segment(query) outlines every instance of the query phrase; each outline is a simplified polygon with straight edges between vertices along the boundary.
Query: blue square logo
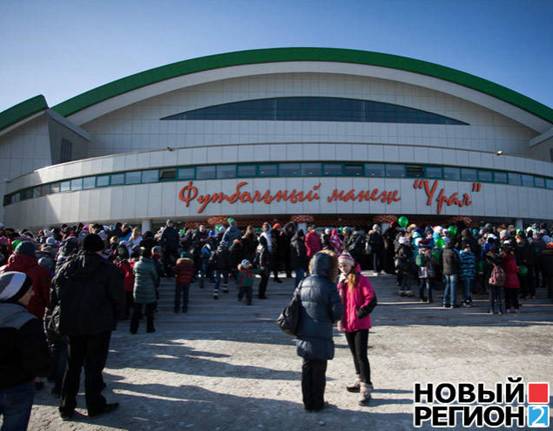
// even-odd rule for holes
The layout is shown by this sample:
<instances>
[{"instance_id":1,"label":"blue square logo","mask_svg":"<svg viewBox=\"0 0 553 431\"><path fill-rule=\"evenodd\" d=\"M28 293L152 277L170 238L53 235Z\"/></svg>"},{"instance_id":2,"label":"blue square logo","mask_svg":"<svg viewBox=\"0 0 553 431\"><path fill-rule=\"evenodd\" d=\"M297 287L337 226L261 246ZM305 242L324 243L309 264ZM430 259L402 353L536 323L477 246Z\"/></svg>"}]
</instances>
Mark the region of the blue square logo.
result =
<instances>
[{"instance_id":1,"label":"blue square logo","mask_svg":"<svg viewBox=\"0 0 553 431\"><path fill-rule=\"evenodd\" d=\"M539 406L531 405L528 406L527 417L528 421L527 422L528 427L533 428L548 428L550 424L550 415L549 406Z\"/></svg>"}]
</instances>

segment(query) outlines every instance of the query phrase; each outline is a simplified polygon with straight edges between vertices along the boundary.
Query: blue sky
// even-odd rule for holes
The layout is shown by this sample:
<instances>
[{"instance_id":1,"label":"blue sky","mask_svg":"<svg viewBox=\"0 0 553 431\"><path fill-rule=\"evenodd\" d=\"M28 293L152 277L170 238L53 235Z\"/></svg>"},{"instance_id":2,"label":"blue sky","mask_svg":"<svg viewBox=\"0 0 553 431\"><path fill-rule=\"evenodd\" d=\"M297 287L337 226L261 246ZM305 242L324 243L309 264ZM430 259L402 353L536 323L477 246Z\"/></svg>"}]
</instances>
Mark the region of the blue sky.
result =
<instances>
[{"instance_id":1,"label":"blue sky","mask_svg":"<svg viewBox=\"0 0 553 431\"><path fill-rule=\"evenodd\" d=\"M205 0L201 1L143 0L50 1L0 0L0 111L37 94L44 94L50 106L102 84L150 68L198 56L245 49L287 46L319 46L361 49L408 56L453 67L497 82L553 107L553 0L409 0L353 1Z\"/></svg>"}]
</instances>

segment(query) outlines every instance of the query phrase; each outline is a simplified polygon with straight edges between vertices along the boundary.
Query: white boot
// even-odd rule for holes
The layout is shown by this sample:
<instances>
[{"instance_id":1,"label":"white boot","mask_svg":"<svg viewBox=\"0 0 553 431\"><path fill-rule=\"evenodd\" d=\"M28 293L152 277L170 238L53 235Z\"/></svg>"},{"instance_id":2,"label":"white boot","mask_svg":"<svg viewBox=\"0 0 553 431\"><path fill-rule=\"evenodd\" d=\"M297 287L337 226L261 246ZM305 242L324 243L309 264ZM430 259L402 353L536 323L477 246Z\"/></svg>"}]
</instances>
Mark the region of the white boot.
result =
<instances>
[{"instance_id":1,"label":"white boot","mask_svg":"<svg viewBox=\"0 0 553 431\"><path fill-rule=\"evenodd\" d=\"M355 382L351 384L346 387L347 391L350 392L356 393L360 392L360 375L357 375L356 378Z\"/></svg>"},{"instance_id":2,"label":"white boot","mask_svg":"<svg viewBox=\"0 0 553 431\"><path fill-rule=\"evenodd\" d=\"M366 406L368 405L371 398L371 393L372 391L371 386L366 383L362 382L360 384L360 392L358 400L358 404L361 406Z\"/></svg>"}]
</instances>

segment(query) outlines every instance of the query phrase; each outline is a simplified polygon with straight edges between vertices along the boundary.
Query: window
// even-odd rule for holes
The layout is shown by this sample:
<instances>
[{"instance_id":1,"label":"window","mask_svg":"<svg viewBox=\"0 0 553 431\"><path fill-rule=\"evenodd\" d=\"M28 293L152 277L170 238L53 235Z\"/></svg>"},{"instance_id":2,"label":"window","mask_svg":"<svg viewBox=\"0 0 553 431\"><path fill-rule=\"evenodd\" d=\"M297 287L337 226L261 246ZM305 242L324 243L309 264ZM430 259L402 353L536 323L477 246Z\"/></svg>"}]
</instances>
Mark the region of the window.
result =
<instances>
[{"instance_id":1,"label":"window","mask_svg":"<svg viewBox=\"0 0 553 431\"><path fill-rule=\"evenodd\" d=\"M94 177L87 177L83 179L83 189L90 189L95 188L96 184L96 178Z\"/></svg>"},{"instance_id":2,"label":"window","mask_svg":"<svg viewBox=\"0 0 553 431\"><path fill-rule=\"evenodd\" d=\"M341 176L342 174L342 164L338 163L325 163L323 169L323 175L328 176Z\"/></svg>"},{"instance_id":3,"label":"window","mask_svg":"<svg viewBox=\"0 0 553 431\"><path fill-rule=\"evenodd\" d=\"M449 167L444 167L443 170L443 175L445 180L458 181L459 181L461 177L460 174L460 170L459 168Z\"/></svg>"},{"instance_id":4,"label":"window","mask_svg":"<svg viewBox=\"0 0 553 431\"><path fill-rule=\"evenodd\" d=\"M472 182L477 181L478 178L477 169L463 168L461 170L461 180L464 181L468 181Z\"/></svg>"},{"instance_id":5,"label":"window","mask_svg":"<svg viewBox=\"0 0 553 431\"><path fill-rule=\"evenodd\" d=\"M538 176L534 177L535 187L544 188L545 186L545 180L543 177L539 177Z\"/></svg>"},{"instance_id":6,"label":"window","mask_svg":"<svg viewBox=\"0 0 553 431\"><path fill-rule=\"evenodd\" d=\"M159 172L159 180L162 181L166 181L175 180L177 177L177 169L171 168L169 169L161 169ZM144 181L144 176L143 178L143 183Z\"/></svg>"},{"instance_id":7,"label":"window","mask_svg":"<svg viewBox=\"0 0 553 431\"><path fill-rule=\"evenodd\" d=\"M96 184L97 187L104 187L109 185L110 183L110 176L108 175L102 175L97 177Z\"/></svg>"},{"instance_id":8,"label":"window","mask_svg":"<svg viewBox=\"0 0 553 431\"><path fill-rule=\"evenodd\" d=\"M83 184L82 178L78 178L80 179L75 179L71 180L71 190L74 191L82 190Z\"/></svg>"},{"instance_id":9,"label":"window","mask_svg":"<svg viewBox=\"0 0 553 431\"><path fill-rule=\"evenodd\" d=\"M279 168L279 176L283 177L298 176L299 176L301 171L299 163L280 163Z\"/></svg>"},{"instance_id":10,"label":"window","mask_svg":"<svg viewBox=\"0 0 553 431\"><path fill-rule=\"evenodd\" d=\"M255 177L257 169L256 165L238 165L237 170L238 177L243 177L241 178L248 177Z\"/></svg>"},{"instance_id":11,"label":"window","mask_svg":"<svg viewBox=\"0 0 553 431\"><path fill-rule=\"evenodd\" d=\"M507 184L507 173L505 172L501 172L497 171L495 172L494 173L494 182L497 183L503 184Z\"/></svg>"},{"instance_id":12,"label":"window","mask_svg":"<svg viewBox=\"0 0 553 431\"><path fill-rule=\"evenodd\" d=\"M4 195L3 200L3 205L6 206L11 204L11 196L13 195Z\"/></svg>"},{"instance_id":13,"label":"window","mask_svg":"<svg viewBox=\"0 0 553 431\"><path fill-rule=\"evenodd\" d=\"M110 178L110 185L123 185L125 182L125 175L123 174L112 174Z\"/></svg>"},{"instance_id":14,"label":"window","mask_svg":"<svg viewBox=\"0 0 553 431\"><path fill-rule=\"evenodd\" d=\"M16 203L20 201L20 193L15 193L13 194L12 195L11 202L14 203Z\"/></svg>"},{"instance_id":15,"label":"window","mask_svg":"<svg viewBox=\"0 0 553 431\"><path fill-rule=\"evenodd\" d=\"M365 175L369 177L384 177L386 173L385 165L383 164L371 163L366 163L365 166Z\"/></svg>"},{"instance_id":16,"label":"window","mask_svg":"<svg viewBox=\"0 0 553 431\"><path fill-rule=\"evenodd\" d=\"M361 164L345 164L343 168L343 172L345 176L363 176L364 174L364 166Z\"/></svg>"},{"instance_id":17,"label":"window","mask_svg":"<svg viewBox=\"0 0 553 431\"><path fill-rule=\"evenodd\" d=\"M478 180L484 182L493 182L493 173L492 171L484 170L478 170Z\"/></svg>"},{"instance_id":18,"label":"window","mask_svg":"<svg viewBox=\"0 0 553 431\"><path fill-rule=\"evenodd\" d=\"M407 165L405 169L406 169L406 174L408 178L420 178L424 177L424 167L419 165Z\"/></svg>"},{"instance_id":19,"label":"window","mask_svg":"<svg viewBox=\"0 0 553 431\"><path fill-rule=\"evenodd\" d=\"M405 166L400 164L386 164L386 175L387 177L400 178L404 178L406 175Z\"/></svg>"},{"instance_id":20,"label":"window","mask_svg":"<svg viewBox=\"0 0 553 431\"><path fill-rule=\"evenodd\" d=\"M216 166L200 166L196 168L196 176L198 180L212 179L216 178Z\"/></svg>"},{"instance_id":21,"label":"window","mask_svg":"<svg viewBox=\"0 0 553 431\"><path fill-rule=\"evenodd\" d=\"M266 177L277 176L278 174L278 165L274 164L262 164L264 165L259 165L259 170L258 172L259 176Z\"/></svg>"},{"instance_id":22,"label":"window","mask_svg":"<svg viewBox=\"0 0 553 431\"><path fill-rule=\"evenodd\" d=\"M142 183L154 183L159 181L159 171L157 170L144 170L146 171L142 171L142 177L141 179Z\"/></svg>"},{"instance_id":23,"label":"window","mask_svg":"<svg viewBox=\"0 0 553 431\"><path fill-rule=\"evenodd\" d=\"M321 174L321 164L319 163L302 163L301 166L301 175L304 176L320 176Z\"/></svg>"},{"instance_id":24,"label":"window","mask_svg":"<svg viewBox=\"0 0 553 431\"><path fill-rule=\"evenodd\" d=\"M194 179L195 169L192 167L187 167L185 168L179 168L177 172L177 176L179 180L189 180Z\"/></svg>"},{"instance_id":25,"label":"window","mask_svg":"<svg viewBox=\"0 0 553 431\"><path fill-rule=\"evenodd\" d=\"M425 177L431 179L442 179L443 177L442 167L432 166L427 166L425 169Z\"/></svg>"},{"instance_id":26,"label":"window","mask_svg":"<svg viewBox=\"0 0 553 431\"><path fill-rule=\"evenodd\" d=\"M521 175L517 173L509 173L508 176L508 183L511 185L515 185L520 186L522 183Z\"/></svg>"},{"instance_id":27,"label":"window","mask_svg":"<svg viewBox=\"0 0 553 431\"><path fill-rule=\"evenodd\" d=\"M28 189L22 190L20 193L20 199L23 200L31 199L33 196L33 192L32 188L30 188Z\"/></svg>"},{"instance_id":28,"label":"window","mask_svg":"<svg viewBox=\"0 0 553 431\"><path fill-rule=\"evenodd\" d=\"M51 193L59 193L61 190L61 183L59 182L54 183L50 184L50 187Z\"/></svg>"},{"instance_id":29,"label":"window","mask_svg":"<svg viewBox=\"0 0 553 431\"><path fill-rule=\"evenodd\" d=\"M553 179L547 178L546 181L546 185L547 189L553 189Z\"/></svg>"},{"instance_id":30,"label":"window","mask_svg":"<svg viewBox=\"0 0 553 431\"><path fill-rule=\"evenodd\" d=\"M139 171L135 171L133 172L129 172L125 173L125 184L129 185L136 184L140 184L141 180L141 172Z\"/></svg>"},{"instance_id":31,"label":"window","mask_svg":"<svg viewBox=\"0 0 553 431\"><path fill-rule=\"evenodd\" d=\"M223 179L228 178L235 178L236 176L236 165L232 164L233 165L219 165L217 168L217 178Z\"/></svg>"},{"instance_id":32,"label":"window","mask_svg":"<svg viewBox=\"0 0 553 431\"><path fill-rule=\"evenodd\" d=\"M201 108L184 112L161 118L161 120L248 120L279 121L322 121L345 122L375 122L398 123L433 124L468 125L463 122L437 114L403 106L388 103L355 99L332 97L311 97L282 97L250 100L234 102Z\"/></svg>"},{"instance_id":33,"label":"window","mask_svg":"<svg viewBox=\"0 0 553 431\"><path fill-rule=\"evenodd\" d=\"M38 198L42 196L42 186L37 186L32 189L33 193L33 198Z\"/></svg>"},{"instance_id":34,"label":"window","mask_svg":"<svg viewBox=\"0 0 553 431\"><path fill-rule=\"evenodd\" d=\"M71 187L71 181L65 181L60 183L60 191L63 192L70 191Z\"/></svg>"},{"instance_id":35,"label":"window","mask_svg":"<svg viewBox=\"0 0 553 431\"><path fill-rule=\"evenodd\" d=\"M522 175L522 185L528 187L534 187L534 177L531 175Z\"/></svg>"}]
</instances>

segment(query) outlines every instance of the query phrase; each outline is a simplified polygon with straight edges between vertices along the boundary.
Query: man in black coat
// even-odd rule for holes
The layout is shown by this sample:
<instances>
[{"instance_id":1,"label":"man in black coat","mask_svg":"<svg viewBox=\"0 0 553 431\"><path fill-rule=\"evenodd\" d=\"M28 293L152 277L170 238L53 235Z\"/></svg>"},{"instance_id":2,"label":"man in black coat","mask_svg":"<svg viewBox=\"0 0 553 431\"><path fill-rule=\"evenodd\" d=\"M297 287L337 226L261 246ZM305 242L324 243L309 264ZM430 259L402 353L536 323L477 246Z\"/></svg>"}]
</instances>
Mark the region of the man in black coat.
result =
<instances>
[{"instance_id":1,"label":"man in black coat","mask_svg":"<svg viewBox=\"0 0 553 431\"><path fill-rule=\"evenodd\" d=\"M104 246L100 237L94 234L89 234L84 238L81 252L67 261L60 269L54 278L50 305L51 309L47 313L51 316L49 328L68 338L68 364L63 381L59 411L63 419L70 419L76 407L76 398L79 388L81 367L85 368L85 393L88 413L90 417L109 412L118 407L118 403L108 404L101 393L103 386L102 372L107 359L111 334L115 328L118 315L124 304L125 298L122 274L113 264L101 256Z\"/></svg>"},{"instance_id":2,"label":"man in black coat","mask_svg":"<svg viewBox=\"0 0 553 431\"><path fill-rule=\"evenodd\" d=\"M305 409L311 411L319 411L325 407L324 396L327 362L334 357L333 325L342 318L344 308L341 302L336 286L336 280L338 273L337 258L327 252L323 251L317 253L312 259L310 265L310 276L304 279L298 288L301 302L299 326L297 337L297 355L303 358L302 373L302 385L303 401Z\"/></svg>"},{"instance_id":3,"label":"man in black coat","mask_svg":"<svg viewBox=\"0 0 553 431\"><path fill-rule=\"evenodd\" d=\"M33 403L34 393L33 379L38 376L43 377L48 375L50 368L50 357L41 321L26 310L33 293L31 279L25 274L21 272L6 272L0 276L0 416L3 416L3 429L9 430L22 429L27 429Z\"/></svg>"},{"instance_id":4,"label":"man in black coat","mask_svg":"<svg viewBox=\"0 0 553 431\"><path fill-rule=\"evenodd\" d=\"M172 277L173 273L172 268L176 262L178 255L180 239L179 234L172 220L167 220L165 229L163 231L160 241L163 253L162 255L165 275L168 277Z\"/></svg>"}]
</instances>

